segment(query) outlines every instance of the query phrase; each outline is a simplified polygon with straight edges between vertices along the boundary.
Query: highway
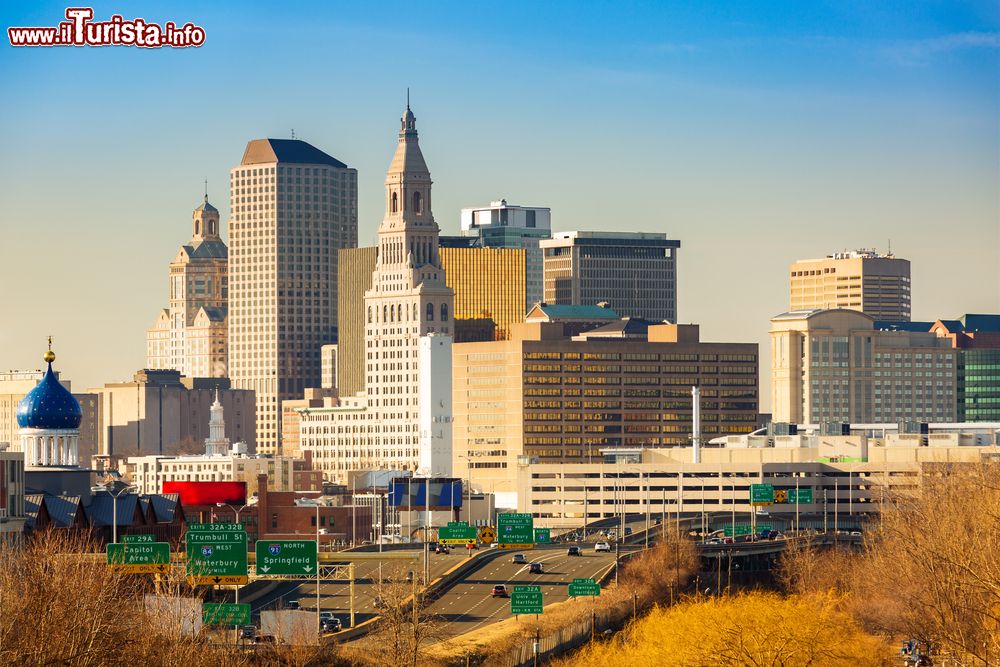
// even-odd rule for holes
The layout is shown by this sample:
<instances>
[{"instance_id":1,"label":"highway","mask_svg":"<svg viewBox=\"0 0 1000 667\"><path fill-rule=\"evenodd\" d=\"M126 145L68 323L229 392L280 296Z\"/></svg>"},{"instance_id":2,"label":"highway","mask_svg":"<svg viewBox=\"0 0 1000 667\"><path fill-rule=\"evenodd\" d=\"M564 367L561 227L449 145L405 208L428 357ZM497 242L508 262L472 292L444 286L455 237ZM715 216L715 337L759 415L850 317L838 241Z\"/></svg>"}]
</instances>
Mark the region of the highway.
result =
<instances>
[{"instance_id":1,"label":"highway","mask_svg":"<svg viewBox=\"0 0 1000 667\"><path fill-rule=\"evenodd\" d=\"M546 605L567 600L567 585L575 578L597 578L614 563L614 553L595 553L590 545L582 546L583 556L568 556L566 545L541 545L532 550L522 551L504 551L461 579L444 595L429 606L425 613L441 624L444 639L462 634L510 617L510 598L491 598L491 592L494 584L505 584L510 592L515 585L541 585ZM530 574L528 565L518 565L511 562L514 553L523 553L529 562L543 563L543 574Z\"/></svg>"}]
</instances>

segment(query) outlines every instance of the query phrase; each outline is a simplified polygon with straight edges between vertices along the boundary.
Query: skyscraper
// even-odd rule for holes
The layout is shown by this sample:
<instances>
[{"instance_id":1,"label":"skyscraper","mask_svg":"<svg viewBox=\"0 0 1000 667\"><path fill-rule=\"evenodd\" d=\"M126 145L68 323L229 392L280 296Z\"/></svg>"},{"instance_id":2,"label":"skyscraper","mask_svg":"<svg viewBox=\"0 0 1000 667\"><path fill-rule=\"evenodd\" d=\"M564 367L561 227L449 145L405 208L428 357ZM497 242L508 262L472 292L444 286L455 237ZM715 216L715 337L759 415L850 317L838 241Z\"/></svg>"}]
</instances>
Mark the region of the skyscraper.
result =
<instances>
[{"instance_id":1,"label":"skyscraper","mask_svg":"<svg viewBox=\"0 0 1000 667\"><path fill-rule=\"evenodd\" d=\"M462 208L461 213L462 236L477 237L483 247L504 248L523 248L525 252L525 276L526 296L524 313L536 303L544 300L544 281L543 256L538 241L551 238L551 209L543 207L527 207L510 204L504 199L490 202L489 207L473 208Z\"/></svg>"},{"instance_id":2,"label":"skyscraper","mask_svg":"<svg viewBox=\"0 0 1000 667\"><path fill-rule=\"evenodd\" d=\"M576 231L556 233L551 240L540 241L544 256L545 301L550 304L585 305L607 302L619 315L657 321L677 322L677 292L676 257L681 241L667 239L664 233L624 233Z\"/></svg>"},{"instance_id":3,"label":"skyscraper","mask_svg":"<svg viewBox=\"0 0 1000 667\"><path fill-rule=\"evenodd\" d=\"M480 247L476 238L441 236L439 250L448 285L455 291L454 336L455 342L509 339L512 324L523 322L525 314L526 249L510 247Z\"/></svg>"},{"instance_id":4,"label":"skyscraper","mask_svg":"<svg viewBox=\"0 0 1000 667\"><path fill-rule=\"evenodd\" d=\"M790 310L800 310L845 308L860 311L877 320L908 321L911 317L910 261L896 257L892 254L863 249L855 251L836 253L821 259L798 260L790 266Z\"/></svg>"},{"instance_id":5,"label":"skyscraper","mask_svg":"<svg viewBox=\"0 0 1000 667\"><path fill-rule=\"evenodd\" d=\"M385 216L378 232L377 257L370 288L364 296L364 391L352 397L341 397L339 406L301 409L301 449L314 451L313 464L335 477L344 478L344 471L369 467L417 469L422 449L439 453L442 442L450 446L450 401L433 402L442 389L433 383L420 383L422 372L429 378L446 378L450 388L450 337L453 331L454 293L446 284L439 253L439 230L431 210L431 178L420 149L413 112L408 106L401 119L398 144L385 180L386 201ZM422 368L421 359L433 367ZM421 419L429 426L421 431ZM433 340L420 342L429 335Z\"/></svg>"},{"instance_id":6,"label":"skyscraper","mask_svg":"<svg viewBox=\"0 0 1000 667\"><path fill-rule=\"evenodd\" d=\"M227 338L228 264L228 250L220 235L221 231L219 211L210 203L206 194L203 203L193 211L193 232L190 241L182 246L169 267L169 307L160 311L154 326L147 331L147 368L176 370L189 377L226 377L228 356Z\"/></svg>"},{"instance_id":7,"label":"skyscraper","mask_svg":"<svg viewBox=\"0 0 1000 667\"><path fill-rule=\"evenodd\" d=\"M231 170L229 368L234 387L255 390L257 403L257 452L278 453L282 400L301 396L305 388L319 386L321 379L321 345L336 342L337 302L337 250L357 245L357 171L301 140L260 139L249 142L240 165Z\"/></svg>"}]
</instances>

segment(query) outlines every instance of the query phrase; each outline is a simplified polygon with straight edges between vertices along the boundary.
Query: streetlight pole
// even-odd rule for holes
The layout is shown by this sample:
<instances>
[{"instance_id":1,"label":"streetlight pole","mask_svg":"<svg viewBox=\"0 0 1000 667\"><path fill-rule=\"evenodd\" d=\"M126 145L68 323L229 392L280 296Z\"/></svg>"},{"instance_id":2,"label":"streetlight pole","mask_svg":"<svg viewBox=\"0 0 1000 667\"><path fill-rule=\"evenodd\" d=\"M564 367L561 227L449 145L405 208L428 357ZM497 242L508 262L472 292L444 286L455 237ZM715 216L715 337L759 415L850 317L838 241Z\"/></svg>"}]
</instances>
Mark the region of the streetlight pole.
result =
<instances>
[{"instance_id":1,"label":"streetlight pole","mask_svg":"<svg viewBox=\"0 0 1000 667\"><path fill-rule=\"evenodd\" d=\"M126 484L119 487L117 493L113 492L117 485L122 483L111 480L106 484L105 489L113 499L113 518L112 523L113 543L117 543L117 498L123 493L130 491L135 488L131 485Z\"/></svg>"},{"instance_id":2,"label":"streetlight pole","mask_svg":"<svg viewBox=\"0 0 1000 667\"><path fill-rule=\"evenodd\" d=\"M320 536L319 528L320 520L320 505L317 498L316 509L316 540L317 556L316 579L316 599L317 621L317 637L321 634L320 595L320 566L318 557ZM354 502L352 497L352 503Z\"/></svg>"}]
</instances>

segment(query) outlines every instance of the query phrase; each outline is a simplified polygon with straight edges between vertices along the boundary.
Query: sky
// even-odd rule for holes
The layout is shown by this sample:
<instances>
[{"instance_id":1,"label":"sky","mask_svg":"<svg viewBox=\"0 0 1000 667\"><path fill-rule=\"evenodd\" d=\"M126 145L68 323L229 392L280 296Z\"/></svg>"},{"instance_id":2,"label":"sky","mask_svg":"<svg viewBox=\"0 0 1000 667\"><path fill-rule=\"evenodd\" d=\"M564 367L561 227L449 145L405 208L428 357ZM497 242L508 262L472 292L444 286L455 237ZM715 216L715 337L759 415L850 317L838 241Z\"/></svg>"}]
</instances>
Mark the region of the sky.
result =
<instances>
[{"instance_id":1,"label":"sky","mask_svg":"<svg viewBox=\"0 0 1000 667\"><path fill-rule=\"evenodd\" d=\"M359 244L372 245L383 209L383 179L392 155L408 86L434 188L434 214L444 234L458 231L459 209L504 197L511 203L551 207L554 230L661 231L679 240L679 321L700 323L703 339L761 344L762 412L770 409L768 319L788 308L787 266L793 261L858 247L889 249L912 262L914 320L930 320L973 312L1000 312L1000 5L994 2L577 2L503 2L95 3L95 21L112 16L203 26L207 41L199 48L66 47L17 49L0 44L0 218L1 370L38 368L46 335L54 335L58 367L76 390L130 378L145 362L145 332L167 300L167 266L191 232L191 217L207 179L210 199L228 219L228 175L251 138L297 136L359 171ZM0 7L4 26L54 26L64 18L64 4L4 2Z\"/></svg>"}]
</instances>

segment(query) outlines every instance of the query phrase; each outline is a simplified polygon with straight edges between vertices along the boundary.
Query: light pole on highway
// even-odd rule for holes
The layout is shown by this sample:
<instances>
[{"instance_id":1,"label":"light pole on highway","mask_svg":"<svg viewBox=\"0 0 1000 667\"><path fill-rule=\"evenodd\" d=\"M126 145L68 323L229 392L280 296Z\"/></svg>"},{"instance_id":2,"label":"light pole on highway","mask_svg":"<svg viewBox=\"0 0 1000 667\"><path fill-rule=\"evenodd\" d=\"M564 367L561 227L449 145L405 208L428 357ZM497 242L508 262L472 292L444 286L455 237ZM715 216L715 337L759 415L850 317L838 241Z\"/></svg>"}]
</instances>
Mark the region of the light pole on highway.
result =
<instances>
[{"instance_id":1,"label":"light pole on highway","mask_svg":"<svg viewBox=\"0 0 1000 667\"><path fill-rule=\"evenodd\" d=\"M113 499L113 518L112 523L113 539L113 543L117 543L117 498L124 493L128 493L136 489L133 486L117 480L110 480L105 486L105 490Z\"/></svg>"}]
</instances>

